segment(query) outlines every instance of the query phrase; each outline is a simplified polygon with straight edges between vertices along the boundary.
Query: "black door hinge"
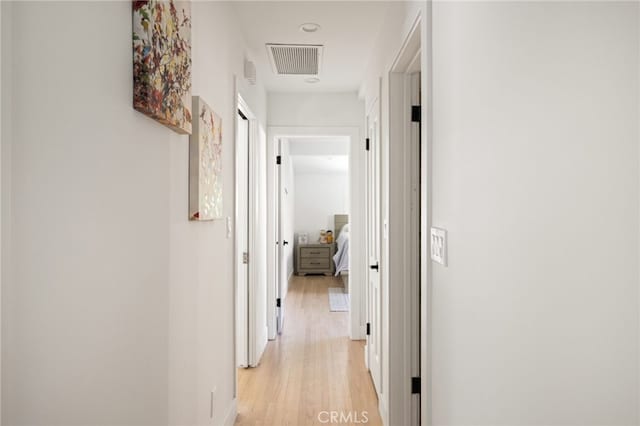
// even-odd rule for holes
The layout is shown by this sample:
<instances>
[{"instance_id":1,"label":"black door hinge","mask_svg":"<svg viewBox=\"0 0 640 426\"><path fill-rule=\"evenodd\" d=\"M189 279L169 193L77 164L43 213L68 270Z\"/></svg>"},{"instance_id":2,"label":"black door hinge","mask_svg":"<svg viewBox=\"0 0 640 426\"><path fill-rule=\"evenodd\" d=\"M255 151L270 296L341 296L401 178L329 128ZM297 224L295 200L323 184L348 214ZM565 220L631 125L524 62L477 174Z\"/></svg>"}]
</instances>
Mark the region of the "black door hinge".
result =
<instances>
[{"instance_id":1,"label":"black door hinge","mask_svg":"<svg viewBox=\"0 0 640 426\"><path fill-rule=\"evenodd\" d=\"M277 308L281 307L281 300L282 299L278 298L276 300L276 307L279 307Z\"/></svg>"},{"instance_id":2,"label":"black door hinge","mask_svg":"<svg viewBox=\"0 0 640 426\"><path fill-rule=\"evenodd\" d=\"M411 393L414 394L420 394L421 392L421 378L419 377L412 377L411 382Z\"/></svg>"},{"instance_id":3,"label":"black door hinge","mask_svg":"<svg viewBox=\"0 0 640 426\"><path fill-rule=\"evenodd\" d=\"M419 105L417 106L412 106L411 113L411 121L420 123L422 114L421 111L421 106Z\"/></svg>"},{"instance_id":4,"label":"black door hinge","mask_svg":"<svg viewBox=\"0 0 640 426\"><path fill-rule=\"evenodd\" d=\"M366 151L369 151L370 149L370 140L371 139L367 138L366 137L365 144Z\"/></svg>"},{"instance_id":5,"label":"black door hinge","mask_svg":"<svg viewBox=\"0 0 640 426\"><path fill-rule=\"evenodd\" d=\"M370 323L366 323L366 334L368 337L371 333L371 328Z\"/></svg>"},{"instance_id":6,"label":"black door hinge","mask_svg":"<svg viewBox=\"0 0 640 426\"><path fill-rule=\"evenodd\" d=\"M279 154L276 158L276 163L277 165L281 165L281 157Z\"/></svg>"}]
</instances>

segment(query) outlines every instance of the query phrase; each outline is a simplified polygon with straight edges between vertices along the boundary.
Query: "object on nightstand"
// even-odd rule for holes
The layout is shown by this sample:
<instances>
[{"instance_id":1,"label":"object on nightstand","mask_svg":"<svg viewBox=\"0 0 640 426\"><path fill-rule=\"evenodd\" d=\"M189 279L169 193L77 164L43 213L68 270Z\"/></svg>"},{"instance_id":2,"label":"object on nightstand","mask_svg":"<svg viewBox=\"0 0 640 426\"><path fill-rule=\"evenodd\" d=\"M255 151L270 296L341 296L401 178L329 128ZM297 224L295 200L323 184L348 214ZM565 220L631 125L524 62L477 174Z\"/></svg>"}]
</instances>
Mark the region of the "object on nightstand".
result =
<instances>
[{"instance_id":1,"label":"object on nightstand","mask_svg":"<svg viewBox=\"0 0 640 426\"><path fill-rule=\"evenodd\" d=\"M329 245L330 244L334 242L333 234L331 230L328 230L326 233L326 241Z\"/></svg>"},{"instance_id":2,"label":"object on nightstand","mask_svg":"<svg viewBox=\"0 0 640 426\"><path fill-rule=\"evenodd\" d=\"M320 234L319 243L324 244L328 243L327 242L327 239L326 232L324 229L320 231Z\"/></svg>"},{"instance_id":3,"label":"object on nightstand","mask_svg":"<svg viewBox=\"0 0 640 426\"><path fill-rule=\"evenodd\" d=\"M307 244L308 242L308 234L304 233L305 234L298 234L298 244Z\"/></svg>"}]
</instances>

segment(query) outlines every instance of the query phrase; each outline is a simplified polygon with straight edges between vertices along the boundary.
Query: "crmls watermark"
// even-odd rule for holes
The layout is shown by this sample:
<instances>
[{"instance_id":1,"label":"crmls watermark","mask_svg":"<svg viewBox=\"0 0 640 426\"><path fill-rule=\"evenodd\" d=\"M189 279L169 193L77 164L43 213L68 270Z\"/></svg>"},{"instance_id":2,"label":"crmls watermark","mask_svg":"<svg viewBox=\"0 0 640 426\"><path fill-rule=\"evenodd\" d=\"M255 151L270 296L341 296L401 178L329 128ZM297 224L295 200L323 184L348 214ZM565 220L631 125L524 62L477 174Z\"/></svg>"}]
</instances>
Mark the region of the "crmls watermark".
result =
<instances>
[{"instance_id":1,"label":"crmls watermark","mask_svg":"<svg viewBox=\"0 0 640 426\"><path fill-rule=\"evenodd\" d=\"M322 411L318 413L317 418L320 423L327 424L366 424L369 420L367 411Z\"/></svg>"}]
</instances>

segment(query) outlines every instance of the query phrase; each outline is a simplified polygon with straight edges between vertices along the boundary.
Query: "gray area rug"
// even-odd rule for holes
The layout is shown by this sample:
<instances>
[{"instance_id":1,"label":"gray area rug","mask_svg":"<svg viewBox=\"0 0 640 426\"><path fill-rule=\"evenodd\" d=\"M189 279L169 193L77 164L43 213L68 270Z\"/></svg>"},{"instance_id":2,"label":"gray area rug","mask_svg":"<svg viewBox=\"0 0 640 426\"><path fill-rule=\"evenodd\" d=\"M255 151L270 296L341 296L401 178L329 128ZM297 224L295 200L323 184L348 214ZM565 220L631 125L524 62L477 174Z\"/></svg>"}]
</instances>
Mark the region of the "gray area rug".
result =
<instances>
[{"instance_id":1,"label":"gray area rug","mask_svg":"<svg viewBox=\"0 0 640 426\"><path fill-rule=\"evenodd\" d=\"M329 288L328 291L330 312L349 312L349 294L344 292L344 288Z\"/></svg>"}]
</instances>

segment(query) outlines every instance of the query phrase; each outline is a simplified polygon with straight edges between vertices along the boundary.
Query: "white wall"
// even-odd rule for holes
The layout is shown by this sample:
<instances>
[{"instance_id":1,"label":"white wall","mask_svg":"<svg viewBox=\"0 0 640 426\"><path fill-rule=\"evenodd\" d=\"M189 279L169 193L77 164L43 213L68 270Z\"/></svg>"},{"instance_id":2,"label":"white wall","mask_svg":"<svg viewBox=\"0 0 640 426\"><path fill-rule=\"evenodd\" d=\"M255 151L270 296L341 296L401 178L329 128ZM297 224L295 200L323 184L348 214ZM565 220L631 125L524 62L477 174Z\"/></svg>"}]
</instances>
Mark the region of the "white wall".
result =
<instances>
[{"instance_id":1,"label":"white wall","mask_svg":"<svg viewBox=\"0 0 640 426\"><path fill-rule=\"evenodd\" d=\"M171 275L170 312L171 316L170 353L170 424L204 424L209 422L210 392L216 387L214 399L214 423L219 424L228 413L235 394L234 328L228 325L234 324L234 240L226 238L226 225L224 220L205 223L193 223L185 220L186 212L188 164L188 144L172 144L171 193ZM202 96L221 117L223 124L223 150L224 216L234 217L235 161L235 148L234 121L237 110L233 75L239 76L239 90L253 112L263 124L266 120L266 96L260 87L252 87L242 83L244 50L242 37L235 23L235 13L228 2L192 2L193 32L193 94ZM264 327L256 325L258 340ZM257 294L265 284L257 285ZM256 320L264 318L256 314Z\"/></svg>"},{"instance_id":2,"label":"white wall","mask_svg":"<svg viewBox=\"0 0 640 426\"><path fill-rule=\"evenodd\" d=\"M297 193L295 204L295 234L308 233L310 243L318 242L320 229L332 230L335 237L334 220L334 214L348 214L349 195L348 186L349 182L348 174L318 174L296 173L295 178Z\"/></svg>"},{"instance_id":3,"label":"white wall","mask_svg":"<svg viewBox=\"0 0 640 426\"><path fill-rule=\"evenodd\" d=\"M637 3L592 3L522 3L434 4L433 89L433 224L449 229L449 268L433 267L433 305L433 424L638 424L638 202L639 32Z\"/></svg>"},{"instance_id":4,"label":"white wall","mask_svg":"<svg viewBox=\"0 0 640 426\"><path fill-rule=\"evenodd\" d=\"M362 104L355 93L268 93L268 104L269 116L268 120L269 126L354 126L359 127L363 126L362 110Z\"/></svg>"},{"instance_id":5,"label":"white wall","mask_svg":"<svg viewBox=\"0 0 640 426\"><path fill-rule=\"evenodd\" d=\"M3 198L7 184L11 194L10 223L3 213L3 246L10 242L12 268L9 281L3 275L3 377L3 424L125 424L130 425L209 424L209 392L216 386L213 423L221 424L234 405L235 383L233 332L233 320L233 243L227 238L224 221L197 223L187 222L188 139L141 115L131 107L131 4L119 2L39 3L14 3L11 19L13 55L2 47L2 63L12 62L13 80L3 80L3 91L12 86L13 140L2 138L3 170L7 160L11 168L10 183L3 179ZM193 93L204 97L224 120L224 213L233 214L233 119L236 112L233 73L242 75L243 43L234 35L233 15L225 3L193 3ZM265 95L258 87L244 94L258 115L265 117ZM8 228L14 234L9 239L4 231Z\"/></svg>"},{"instance_id":6,"label":"white wall","mask_svg":"<svg viewBox=\"0 0 640 426\"><path fill-rule=\"evenodd\" d=\"M12 149L12 279L3 282L4 339L3 414L5 424L75 424L108 423L163 424L167 422L167 373L169 262L169 144L187 142L134 112L131 107L130 5L107 4L15 3L12 18L13 28L13 132ZM46 113L34 118L33 106L35 101Z\"/></svg>"},{"instance_id":7,"label":"white wall","mask_svg":"<svg viewBox=\"0 0 640 426\"><path fill-rule=\"evenodd\" d=\"M429 173L432 224L449 230L449 267L431 264L429 328L422 335L429 338L430 355L430 420L433 425L600 424L638 424L638 310L639 159L638 155L639 73L638 4L606 3L434 2L432 56L424 55L423 68L433 59L432 87L423 79L423 88L434 87L424 100L433 110L430 147ZM383 144L388 145L388 71L417 9L409 4L404 12L399 6L387 19L391 29L380 38L378 56L372 62L363 93L369 102L378 77L382 77Z\"/></svg>"}]
</instances>

